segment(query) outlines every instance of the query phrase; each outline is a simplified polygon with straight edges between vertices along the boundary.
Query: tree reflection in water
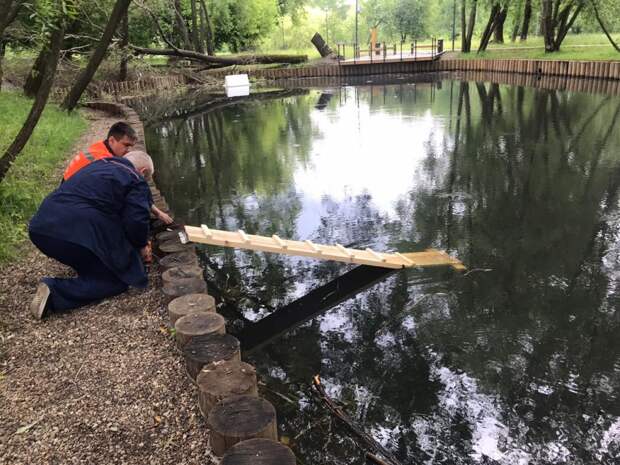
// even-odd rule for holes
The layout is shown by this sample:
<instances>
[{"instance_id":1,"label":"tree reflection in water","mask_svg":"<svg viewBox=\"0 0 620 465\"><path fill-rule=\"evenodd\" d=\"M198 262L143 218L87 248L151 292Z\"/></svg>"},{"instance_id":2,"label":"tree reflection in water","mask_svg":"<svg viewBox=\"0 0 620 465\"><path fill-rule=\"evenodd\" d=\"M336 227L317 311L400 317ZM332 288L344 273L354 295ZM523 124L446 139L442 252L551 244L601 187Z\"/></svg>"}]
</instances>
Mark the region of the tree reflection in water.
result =
<instances>
[{"instance_id":1,"label":"tree reflection in water","mask_svg":"<svg viewBox=\"0 0 620 465\"><path fill-rule=\"evenodd\" d=\"M616 463L620 456L620 340L619 336L620 174L620 100L616 98L500 85L486 82L446 81L335 88L279 100L234 106L147 128L147 143L158 164L158 183L177 216L189 224L205 223L220 228L377 249L407 251L435 247L450 250L471 268L464 276L443 270L403 270L281 337L250 357L265 383L264 394L277 405L282 433L289 437L300 463L363 463L363 455L348 434L309 395L311 377L319 372L329 391L359 423L407 463ZM211 247L205 251L211 286L238 303L238 314L247 325L349 270L346 265Z\"/></svg>"}]
</instances>

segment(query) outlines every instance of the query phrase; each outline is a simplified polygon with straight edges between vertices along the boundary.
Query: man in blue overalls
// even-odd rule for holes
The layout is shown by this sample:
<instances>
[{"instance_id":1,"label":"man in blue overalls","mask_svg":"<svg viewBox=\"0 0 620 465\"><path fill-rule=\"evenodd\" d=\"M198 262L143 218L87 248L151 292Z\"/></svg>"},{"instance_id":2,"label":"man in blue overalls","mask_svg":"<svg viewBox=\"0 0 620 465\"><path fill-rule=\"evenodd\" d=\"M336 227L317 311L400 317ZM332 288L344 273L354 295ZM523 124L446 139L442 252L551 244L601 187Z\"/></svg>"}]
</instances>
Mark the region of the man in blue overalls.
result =
<instances>
[{"instance_id":1,"label":"man in blue overalls","mask_svg":"<svg viewBox=\"0 0 620 465\"><path fill-rule=\"evenodd\" d=\"M141 256L146 250L149 229L151 194L145 178L153 174L154 169L152 159L145 152L130 152L122 158L107 158L95 161L81 169L45 199L30 223L29 232L31 240L44 254L74 269L78 276L74 278L45 278L40 282L30 307L34 318L41 319L46 312L62 311L82 306L126 291L128 286L143 287L147 286L147 278Z\"/></svg>"}]
</instances>

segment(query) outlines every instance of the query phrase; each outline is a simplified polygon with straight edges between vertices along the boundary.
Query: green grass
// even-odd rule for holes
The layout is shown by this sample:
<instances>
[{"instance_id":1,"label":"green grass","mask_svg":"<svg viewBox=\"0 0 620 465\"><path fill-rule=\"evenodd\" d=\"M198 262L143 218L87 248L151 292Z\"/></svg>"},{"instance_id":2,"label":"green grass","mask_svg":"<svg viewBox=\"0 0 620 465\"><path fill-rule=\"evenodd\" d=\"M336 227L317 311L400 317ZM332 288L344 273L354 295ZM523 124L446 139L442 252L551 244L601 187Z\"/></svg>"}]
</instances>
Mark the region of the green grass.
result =
<instances>
[{"instance_id":1,"label":"green grass","mask_svg":"<svg viewBox=\"0 0 620 465\"><path fill-rule=\"evenodd\" d=\"M468 54L459 53L455 53L453 57L463 59L530 59L553 60L595 61L598 60L607 61L611 60L620 61L620 53L617 52L610 46L575 47L565 46L559 52L549 53L545 53L544 48L528 49L514 49L510 50L504 49L490 49L485 52L479 54L474 51Z\"/></svg>"},{"instance_id":2,"label":"green grass","mask_svg":"<svg viewBox=\"0 0 620 465\"><path fill-rule=\"evenodd\" d=\"M60 177L59 169L67 161L71 147L88 126L86 122L77 112L70 115L61 111L54 105L49 104L28 143L9 171L6 178L0 184L0 264L12 259L17 255L21 245L27 237L27 223L38 207L43 198L58 185ZM5 151L19 130L31 107L32 101L14 92L0 92L0 156Z\"/></svg>"},{"instance_id":3,"label":"green grass","mask_svg":"<svg viewBox=\"0 0 620 465\"><path fill-rule=\"evenodd\" d=\"M566 37L559 52L545 53L543 40L542 36L531 36L524 43L518 40L514 42L507 41L503 44L490 44L486 52L476 53L479 43L479 38L472 39L472 54L463 54L458 51L461 44L457 37L455 44L456 51L453 58L470 59L514 59L576 60L580 61L597 60L620 60L620 53L616 52L607 39L603 34L573 34ZM444 45L445 51L450 51L451 41L445 40ZM613 34L614 39L620 41L620 34Z\"/></svg>"}]
</instances>

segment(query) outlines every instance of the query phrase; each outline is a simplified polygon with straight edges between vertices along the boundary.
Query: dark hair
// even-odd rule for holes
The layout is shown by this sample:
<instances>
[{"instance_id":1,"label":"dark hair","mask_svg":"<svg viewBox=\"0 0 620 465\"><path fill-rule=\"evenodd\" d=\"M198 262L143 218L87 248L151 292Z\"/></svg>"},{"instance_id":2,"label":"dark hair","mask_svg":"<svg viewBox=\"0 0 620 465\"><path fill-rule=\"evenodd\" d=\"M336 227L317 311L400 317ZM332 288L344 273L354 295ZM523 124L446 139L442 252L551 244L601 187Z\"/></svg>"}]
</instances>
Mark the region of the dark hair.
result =
<instances>
[{"instance_id":1,"label":"dark hair","mask_svg":"<svg viewBox=\"0 0 620 465\"><path fill-rule=\"evenodd\" d=\"M125 136L134 141L138 139L135 130L128 124L124 122L120 121L111 126L108 132L107 138L113 137L117 140L121 140Z\"/></svg>"}]
</instances>

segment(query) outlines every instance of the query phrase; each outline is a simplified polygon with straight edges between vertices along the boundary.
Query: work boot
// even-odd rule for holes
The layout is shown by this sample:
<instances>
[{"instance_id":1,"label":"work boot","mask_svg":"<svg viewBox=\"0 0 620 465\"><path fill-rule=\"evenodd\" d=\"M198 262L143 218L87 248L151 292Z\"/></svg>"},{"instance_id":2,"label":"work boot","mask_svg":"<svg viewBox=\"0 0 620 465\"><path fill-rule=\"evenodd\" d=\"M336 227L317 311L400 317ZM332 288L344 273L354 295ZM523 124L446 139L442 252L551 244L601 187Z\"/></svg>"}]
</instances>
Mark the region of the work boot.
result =
<instances>
[{"instance_id":1,"label":"work boot","mask_svg":"<svg viewBox=\"0 0 620 465\"><path fill-rule=\"evenodd\" d=\"M50 294L50 288L44 282L40 282L35 293L32 301L30 305L30 310L34 318L38 320L41 320L45 312Z\"/></svg>"}]
</instances>

